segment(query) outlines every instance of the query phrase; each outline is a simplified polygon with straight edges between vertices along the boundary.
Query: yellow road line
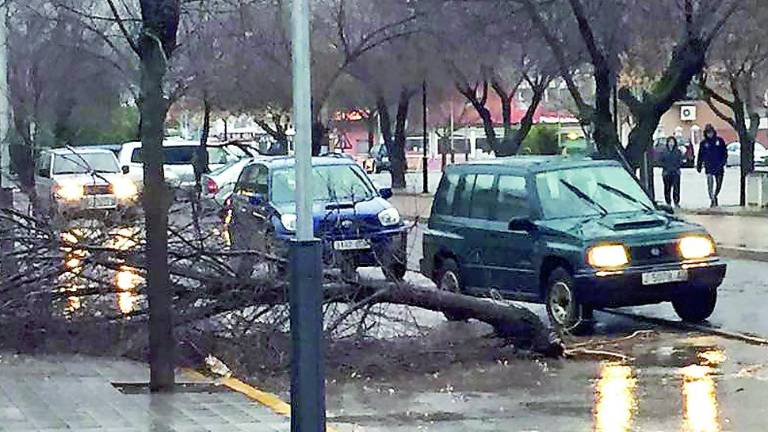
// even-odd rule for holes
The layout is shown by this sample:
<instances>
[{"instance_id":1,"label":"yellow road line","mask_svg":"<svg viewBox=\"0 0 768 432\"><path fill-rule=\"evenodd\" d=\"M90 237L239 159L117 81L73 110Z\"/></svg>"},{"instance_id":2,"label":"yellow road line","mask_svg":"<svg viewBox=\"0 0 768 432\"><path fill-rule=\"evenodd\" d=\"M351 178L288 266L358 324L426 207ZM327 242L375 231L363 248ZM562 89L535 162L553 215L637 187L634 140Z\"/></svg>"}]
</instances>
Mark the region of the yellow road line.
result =
<instances>
[{"instance_id":1,"label":"yellow road line","mask_svg":"<svg viewBox=\"0 0 768 432\"><path fill-rule=\"evenodd\" d=\"M235 378L224 378L218 382L230 389L244 395L250 399L268 408L276 414L281 415L286 417L290 417L291 413L290 405L282 400L277 395L260 390L246 383ZM184 372L191 376L192 378L202 380L209 380L210 378L193 369L184 369ZM326 426L326 432L338 432L331 427Z\"/></svg>"}]
</instances>

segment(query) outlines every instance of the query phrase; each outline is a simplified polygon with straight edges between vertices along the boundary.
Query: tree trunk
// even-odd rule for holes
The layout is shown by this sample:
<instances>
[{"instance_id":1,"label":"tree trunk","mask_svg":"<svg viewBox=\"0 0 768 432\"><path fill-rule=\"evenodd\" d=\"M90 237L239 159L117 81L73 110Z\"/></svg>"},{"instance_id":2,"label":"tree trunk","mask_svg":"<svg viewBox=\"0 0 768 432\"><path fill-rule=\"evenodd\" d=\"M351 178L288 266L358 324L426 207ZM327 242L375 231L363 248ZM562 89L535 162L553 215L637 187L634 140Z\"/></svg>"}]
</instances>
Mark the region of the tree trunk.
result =
<instances>
[{"instance_id":1,"label":"tree trunk","mask_svg":"<svg viewBox=\"0 0 768 432\"><path fill-rule=\"evenodd\" d=\"M203 119L203 124L201 134L200 143L202 148L207 149L207 144L210 132L211 106L208 98L206 93L203 99L204 112ZM209 172L209 168L207 158L206 160L206 164L203 172Z\"/></svg>"},{"instance_id":2,"label":"tree trunk","mask_svg":"<svg viewBox=\"0 0 768 432\"><path fill-rule=\"evenodd\" d=\"M318 115L312 124L312 155L317 156L321 154L323 146L327 145L328 137L328 128L323 124Z\"/></svg>"},{"instance_id":3,"label":"tree trunk","mask_svg":"<svg viewBox=\"0 0 768 432\"><path fill-rule=\"evenodd\" d=\"M593 128L594 126L593 137L600 157L619 159L619 154L621 145L613 118L612 106L611 101L613 87L611 81L611 74L610 69L607 64L596 64L594 73L596 86L595 101L595 109L592 118Z\"/></svg>"},{"instance_id":4,"label":"tree trunk","mask_svg":"<svg viewBox=\"0 0 768 432\"><path fill-rule=\"evenodd\" d=\"M406 186L405 174L407 169L406 148L405 150L406 140L406 126L410 102L410 100L415 93L409 89L403 88L400 93L397 110L395 125L395 133L391 148L389 149L390 159L390 171L392 179L392 187L398 189L404 189Z\"/></svg>"},{"instance_id":5,"label":"tree trunk","mask_svg":"<svg viewBox=\"0 0 768 432\"><path fill-rule=\"evenodd\" d=\"M530 132L533 125L535 114L542 100L547 87L549 83L549 79L545 79L541 86L534 86L532 100L524 116L521 120L519 128L509 140L507 147L510 155L514 155L519 152L523 142Z\"/></svg>"},{"instance_id":6,"label":"tree trunk","mask_svg":"<svg viewBox=\"0 0 768 432\"><path fill-rule=\"evenodd\" d=\"M144 192L143 203L146 227L147 290L149 306L150 390L157 392L168 392L174 390L175 342L173 332L172 305L168 258L168 210L170 202L169 191L166 187L163 170L164 154L163 150L164 126L168 104L163 92L163 81L168 68L167 61L176 45L176 35L180 13L178 0L141 0L142 19L144 28L138 46L141 73L140 84L141 97L140 102L142 151L144 156Z\"/></svg>"},{"instance_id":7,"label":"tree trunk","mask_svg":"<svg viewBox=\"0 0 768 432\"><path fill-rule=\"evenodd\" d=\"M376 124L375 117L374 113L369 113L368 117L365 119L367 128L367 138L369 153L375 145L375 132Z\"/></svg>"},{"instance_id":8,"label":"tree trunk","mask_svg":"<svg viewBox=\"0 0 768 432\"><path fill-rule=\"evenodd\" d=\"M457 83L457 89L472 105L478 114L482 121L487 144L494 152L498 157L501 149L497 138L491 113L485 106L487 100L488 88L488 83L486 80L483 84L483 94L479 99L477 96L477 91L467 86L463 86Z\"/></svg>"}]
</instances>

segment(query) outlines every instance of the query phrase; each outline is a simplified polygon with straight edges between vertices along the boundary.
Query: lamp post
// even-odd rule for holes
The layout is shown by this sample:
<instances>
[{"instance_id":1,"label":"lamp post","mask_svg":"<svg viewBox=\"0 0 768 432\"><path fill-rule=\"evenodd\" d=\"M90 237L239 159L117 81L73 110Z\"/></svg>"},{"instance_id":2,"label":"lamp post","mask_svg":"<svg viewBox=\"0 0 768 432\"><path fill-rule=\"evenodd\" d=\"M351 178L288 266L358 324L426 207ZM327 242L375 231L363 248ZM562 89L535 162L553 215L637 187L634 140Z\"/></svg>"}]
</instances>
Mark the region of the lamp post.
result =
<instances>
[{"instance_id":1,"label":"lamp post","mask_svg":"<svg viewBox=\"0 0 768 432\"><path fill-rule=\"evenodd\" d=\"M422 162L423 178L422 176L423 184L423 188L422 192L425 194L429 194L428 179L428 138L427 115L427 83L425 78L422 84L422 97L423 119L423 140L422 145L423 149Z\"/></svg>"},{"instance_id":2,"label":"lamp post","mask_svg":"<svg viewBox=\"0 0 768 432\"><path fill-rule=\"evenodd\" d=\"M290 244L290 322L292 343L291 376L291 432L325 432L325 393L324 360L322 345L323 333L322 299L322 243L314 237L311 188L312 165L311 76L309 9L308 0L292 0L293 95L293 111L295 122L295 176L296 180L295 197L297 218L295 239Z\"/></svg>"}]
</instances>

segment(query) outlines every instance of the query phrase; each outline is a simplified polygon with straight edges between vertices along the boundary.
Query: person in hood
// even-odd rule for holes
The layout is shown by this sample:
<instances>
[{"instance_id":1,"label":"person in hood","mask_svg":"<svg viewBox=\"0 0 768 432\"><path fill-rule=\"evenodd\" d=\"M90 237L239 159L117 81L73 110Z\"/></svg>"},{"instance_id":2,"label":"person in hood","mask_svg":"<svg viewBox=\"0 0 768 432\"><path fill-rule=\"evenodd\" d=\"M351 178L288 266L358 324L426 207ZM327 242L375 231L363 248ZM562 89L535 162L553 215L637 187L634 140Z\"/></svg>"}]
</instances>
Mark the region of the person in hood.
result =
<instances>
[{"instance_id":1,"label":"person in hood","mask_svg":"<svg viewBox=\"0 0 768 432\"><path fill-rule=\"evenodd\" d=\"M707 124L704 130L704 139L700 144L697 163L697 171L700 172L704 169L707 176L707 182L709 195L711 202L711 208L719 205L718 198L722 185L727 158L727 151L725 142L717 133L711 124Z\"/></svg>"},{"instance_id":2,"label":"person in hood","mask_svg":"<svg viewBox=\"0 0 768 432\"><path fill-rule=\"evenodd\" d=\"M684 159L684 155L679 146L676 137L670 136L667 140L660 157L662 168L662 176L664 187L664 193L665 201L669 206L674 202L675 207L680 207L680 192L681 180L680 182L681 170Z\"/></svg>"}]
</instances>

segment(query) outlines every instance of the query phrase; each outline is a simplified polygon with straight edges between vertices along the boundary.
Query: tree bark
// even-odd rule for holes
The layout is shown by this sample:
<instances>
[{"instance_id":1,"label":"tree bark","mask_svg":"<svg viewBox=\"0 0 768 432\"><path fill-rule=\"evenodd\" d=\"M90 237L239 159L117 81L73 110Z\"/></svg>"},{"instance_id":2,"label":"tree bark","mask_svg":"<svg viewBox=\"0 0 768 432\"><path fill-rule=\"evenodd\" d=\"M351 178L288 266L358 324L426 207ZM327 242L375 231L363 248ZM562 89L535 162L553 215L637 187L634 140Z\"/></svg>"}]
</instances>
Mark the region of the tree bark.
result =
<instances>
[{"instance_id":1,"label":"tree bark","mask_svg":"<svg viewBox=\"0 0 768 432\"><path fill-rule=\"evenodd\" d=\"M485 80L482 86L482 94L478 97L477 92L477 88L473 88L466 84L457 83L456 88L470 103L476 111L482 122L485 134L487 144L494 152L498 157L500 150L499 144L496 133L494 121L490 112L486 107L489 81Z\"/></svg>"},{"instance_id":2,"label":"tree bark","mask_svg":"<svg viewBox=\"0 0 768 432\"><path fill-rule=\"evenodd\" d=\"M405 175L407 168L406 150L405 148L407 135L406 130L408 113L411 99L414 95L413 91L406 88L402 88L400 94L396 114L394 138L391 142L391 147L389 148L390 166L390 171L392 179L392 187L396 189L404 189L406 185Z\"/></svg>"},{"instance_id":3,"label":"tree bark","mask_svg":"<svg viewBox=\"0 0 768 432\"><path fill-rule=\"evenodd\" d=\"M164 97L163 86L169 58L176 45L176 36L180 13L180 6L178 0L141 0L143 30L138 45L138 53L140 60L140 84L141 98L140 103L142 148L144 163L144 207L146 230L147 289L149 306L150 390L156 392L171 392L174 386L175 342L173 330L172 303L168 259L168 210L170 202L170 195L165 183L163 168L164 154L162 145L165 132L164 126L169 101Z\"/></svg>"},{"instance_id":4,"label":"tree bark","mask_svg":"<svg viewBox=\"0 0 768 432\"><path fill-rule=\"evenodd\" d=\"M203 118L203 124L201 134L200 143L202 148L207 149L207 143L209 138L210 130L211 110L211 106L207 94L203 98L203 105L204 109ZM206 158L206 164L203 172L209 172L209 167Z\"/></svg>"}]
</instances>

